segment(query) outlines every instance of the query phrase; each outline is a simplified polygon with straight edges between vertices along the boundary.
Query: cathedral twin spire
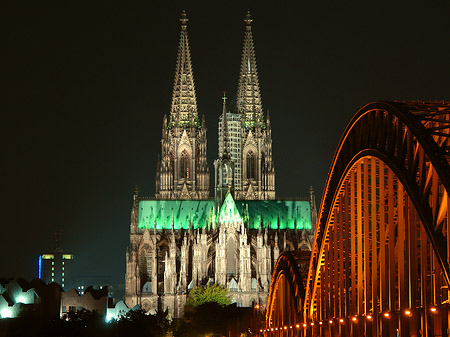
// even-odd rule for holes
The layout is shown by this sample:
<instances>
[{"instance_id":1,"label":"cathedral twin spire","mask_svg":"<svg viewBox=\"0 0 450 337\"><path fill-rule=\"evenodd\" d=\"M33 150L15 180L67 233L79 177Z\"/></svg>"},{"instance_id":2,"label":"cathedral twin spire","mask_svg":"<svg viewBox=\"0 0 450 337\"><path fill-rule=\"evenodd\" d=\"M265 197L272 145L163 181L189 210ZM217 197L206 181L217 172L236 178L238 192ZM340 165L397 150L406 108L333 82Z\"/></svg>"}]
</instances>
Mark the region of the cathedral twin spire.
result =
<instances>
[{"instance_id":1,"label":"cathedral twin spire","mask_svg":"<svg viewBox=\"0 0 450 337\"><path fill-rule=\"evenodd\" d=\"M264 123L263 113L251 26L252 19L248 11L244 21L246 25L242 59L236 103L238 113L230 115L231 128L227 127L227 115L225 97L223 107L222 118L223 124L219 133L224 137L219 140L219 155L222 161L226 159L227 165L220 165L228 172L217 179L223 187L234 181L238 199L271 199L275 198L274 175L272 159L272 143L269 123ZM188 20L184 9L181 16L181 30L171 108L169 118L164 117L161 144L162 148L161 159L158 163L156 182L156 197L162 199L200 199L209 197L209 170L206 157L206 130L204 116L201 120L198 114L194 80L187 29Z\"/></svg>"},{"instance_id":2,"label":"cathedral twin spire","mask_svg":"<svg viewBox=\"0 0 450 337\"><path fill-rule=\"evenodd\" d=\"M198 114L194 81L189 44L187 26L188 19L184 10L181 17L181 30L171 108L169 118L164 117L161 144L161 159L158 163L156 178L156 197L160 199L204 199L209 197L209 169L207 163L206 129L204 116L200 121Z\"/></svg>"},{"instance_id":3,"label":"cathedral twin spire","mask_svg":"<svg viewBox=\"0 0 450 337\"><path fill-rule=\"evenodd\" d=\"M237 112L243 115L243 123L245 128L254 127L258 120L262 123L263 110L256 63L256 59L251 26L252 20L249 10L244 21L246 26L240 72L237 96Z\"/></svg>"}]
</instances>

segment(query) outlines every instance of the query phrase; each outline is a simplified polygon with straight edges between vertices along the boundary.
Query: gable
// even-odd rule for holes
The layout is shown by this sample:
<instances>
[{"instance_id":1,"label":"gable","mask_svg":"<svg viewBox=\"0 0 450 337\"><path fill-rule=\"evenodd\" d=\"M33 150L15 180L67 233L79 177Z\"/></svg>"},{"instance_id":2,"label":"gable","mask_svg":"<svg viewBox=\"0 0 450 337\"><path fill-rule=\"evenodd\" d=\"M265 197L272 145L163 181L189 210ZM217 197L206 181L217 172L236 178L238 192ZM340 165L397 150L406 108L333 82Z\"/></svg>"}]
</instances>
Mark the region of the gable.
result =
<instances>
[{"instance_id":1,"label":"gable","mask_svg":"<svg viewBox=\"0 0 450 337\"><path fill-rule=\"evenodd\" d=\"M236 204L230 192L228 192L222 205L220 209L219 216L219 224L234 223L242 223L242 218L240 213L236 206Z\"/></svg>"}]
</instances>

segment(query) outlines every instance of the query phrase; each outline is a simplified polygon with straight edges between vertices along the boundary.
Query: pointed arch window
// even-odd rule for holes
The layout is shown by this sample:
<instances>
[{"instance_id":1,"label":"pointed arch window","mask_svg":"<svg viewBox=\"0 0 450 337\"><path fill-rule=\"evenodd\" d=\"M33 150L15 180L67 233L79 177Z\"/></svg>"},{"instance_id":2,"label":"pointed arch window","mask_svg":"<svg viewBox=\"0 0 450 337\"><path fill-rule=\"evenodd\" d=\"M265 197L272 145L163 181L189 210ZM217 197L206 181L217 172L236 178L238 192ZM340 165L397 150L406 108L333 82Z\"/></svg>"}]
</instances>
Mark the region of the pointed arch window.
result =
<instances>
[{"instance_id":1,"label":"pointed arch window","mask_svg":"<svg viewBox=\"0 0 450 337\"><path fill-rule=\"evenodd\" d=\"M254 153L251 151L250 150L247 154L246 161L246 167L247 175L247 179L255 179L256 177L255 171L256 165L255 161L256 161Z\"/></svg>"},{"instance_id":2,"label":"pointed arch window","mask_svg":"<svg viewBox=\"0 0 450 337\"><path fill-rule=\"evenodd\" d=\"M174 173L174 154L172 150L170 153L169 165L169 169L172 174Z\"/></svg>"},{"instance_id":3,"label":"pointed arch window","mask_svg":"<svg viewBox=\"0 0 450 337\"><path fill-rule=\"evenodd\" d=\"M141 286L147 282L147 281L151 282L152 280L152 272L153 268L152 261L152 252L149 245L145 244L141 249L139 253L139 266L141 282Z\"/></svg>"},{"instance_id":4,"label":"pointed arch window","mask_svg":"<svg viewBox=\"0 0 450 337\"><path fill-rule=\"evenodd\" d=\"M185 150L183 150L181 154L180 169L180 177L183 178L189 179L189 161L188 152Z\"/></svg>"}]
</instances>

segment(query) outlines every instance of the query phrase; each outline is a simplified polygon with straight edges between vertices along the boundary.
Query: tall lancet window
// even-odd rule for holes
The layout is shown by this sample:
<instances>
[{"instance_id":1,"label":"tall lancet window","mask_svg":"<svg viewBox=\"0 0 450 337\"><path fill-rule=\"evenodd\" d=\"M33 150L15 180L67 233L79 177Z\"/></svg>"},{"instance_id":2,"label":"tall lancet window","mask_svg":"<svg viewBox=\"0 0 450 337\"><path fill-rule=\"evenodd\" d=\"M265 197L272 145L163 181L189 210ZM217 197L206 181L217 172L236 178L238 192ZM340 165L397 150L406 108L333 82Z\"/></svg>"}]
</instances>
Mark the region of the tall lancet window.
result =
<instances>
[{"instance_id":1,"label":"tall lancet window","mask_svg":"<svg viewBox=\"0 0 450 337\"><path fill-rule=\"evenodd\" d=\"M227 250L226 254L227 254L226 258L227 268L227 280L231 277L236 277L236 243L234 239L230 238L227 243Z\"/></svg>"},{"instance_id":2,"label":"tall lancet window","mask_svg":"<svg viewBox=\"0 0 450 337\"><path fill-rule=\"evenodd\" d=\"M140 276L142 285L146 283L148 281L152 282L152 252L149 245L145 244L141 249L139 255L139 264Z\"/></svg>"},{"instance_id":3,"label":"tall lancet window","mask_svg":"<svg viewBox=\"0 0 450 337\"><path fill-rule=\"evenodd\" d=\"M172 150L170 153L169 167L170 173L172 173L174 176L174 154Z\"/></svg>"},{"instance_id":4,"label":"tall lancet window","mask_svg":"<svg viewBox=\"0 0 450 337\"><path fill-rule=\"evenodd\" d=\"M180 173L180 177L183 178L189 179L189 161L188 152L185 150L183 150L181 154L180 169L181 169Z\"/></svg>"},{"instance_id":5,"label":"tall lancet window","mask_svg":"<svg viewBox=\"0 0 450 337\"><path fill-rule=\"evenodd\" d=\"M256 178L255 169L255 157L252 151L249 151L247 154L246 163L247 179L254 179Z\"/></svg>"}]
</instances>

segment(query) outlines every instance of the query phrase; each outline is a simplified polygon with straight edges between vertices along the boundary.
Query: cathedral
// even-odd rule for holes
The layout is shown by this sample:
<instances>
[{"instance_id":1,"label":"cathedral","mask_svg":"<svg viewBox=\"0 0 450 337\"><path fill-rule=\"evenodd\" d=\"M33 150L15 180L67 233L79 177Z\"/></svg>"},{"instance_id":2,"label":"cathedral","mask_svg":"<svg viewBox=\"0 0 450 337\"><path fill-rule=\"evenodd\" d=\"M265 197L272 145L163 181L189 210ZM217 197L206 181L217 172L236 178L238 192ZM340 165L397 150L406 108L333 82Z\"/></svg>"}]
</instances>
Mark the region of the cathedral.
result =
<instances>
[{"instance_id":1,"label":"cathedral","mask_svg":"<svg viewBox=\"0 0 450 337\"><path fill-rule=\"evenodd\" d=\"M281 251L298 249L307 251L311 249L317 215L314 193L311 187L307 197L302 199L280 199L276 197L274 164L272 157L272 134L269 114L264 115L259 85L250 13L246 15L243 51L236 100L228 110L225 94L218 123L219 145L218 156L214 163L214 196L210 198L210 172L207 159L207 143L205 118L198 113L187 26L188 20L184 11L181 17L181 32L170 113L163 116L161 146L161 155L157 165L155 197L144 197L135 192L132 206L130 230L130 243L126 253L126 279L125 302L130 307L137 305L150 312L168 309L173 318L182 317L188 291L196 286L216 283L228 288L231 300L239 306L246 307L256 303L263 305L267 302L272 270Z\"/></svg>"}]
</instances>

